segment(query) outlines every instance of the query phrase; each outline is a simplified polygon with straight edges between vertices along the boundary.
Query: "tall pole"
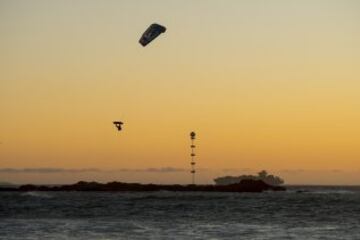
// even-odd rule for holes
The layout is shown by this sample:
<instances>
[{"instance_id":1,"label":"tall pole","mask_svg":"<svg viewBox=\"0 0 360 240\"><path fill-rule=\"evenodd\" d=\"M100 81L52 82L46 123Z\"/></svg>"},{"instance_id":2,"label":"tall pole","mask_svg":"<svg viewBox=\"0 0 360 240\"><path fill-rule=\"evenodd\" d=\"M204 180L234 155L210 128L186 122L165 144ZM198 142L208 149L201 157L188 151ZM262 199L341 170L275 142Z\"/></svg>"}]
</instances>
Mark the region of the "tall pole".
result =
<instances>
[{"instance_id":1,"label":"tall pole","mask_svg":"<svg viewBox=\"0 0 360 240\"><path fill-rule=\"evenodd\" d=\"M196 132L192 132L190 133L191 143L191 167L192 183L194 186L195 182L195 172L196 174L195 165L195 155L196 157L195 150L195 142L194 144L196 134L194 133Z\"/></svg>"}]
</instances>

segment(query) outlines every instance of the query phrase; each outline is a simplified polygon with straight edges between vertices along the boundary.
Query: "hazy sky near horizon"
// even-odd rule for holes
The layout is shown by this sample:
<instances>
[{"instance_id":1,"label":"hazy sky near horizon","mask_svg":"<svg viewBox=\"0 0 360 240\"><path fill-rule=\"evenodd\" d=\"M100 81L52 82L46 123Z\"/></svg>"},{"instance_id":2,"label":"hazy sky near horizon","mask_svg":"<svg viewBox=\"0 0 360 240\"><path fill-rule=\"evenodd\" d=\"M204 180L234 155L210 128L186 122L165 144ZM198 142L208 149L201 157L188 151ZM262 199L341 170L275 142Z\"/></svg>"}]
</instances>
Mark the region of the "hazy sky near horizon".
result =
<instances>
[{"instance_id":1,"label":"hazy sky near horizon","mask_svg":"<svg viewBox=\"0 0 360 240\"><path fill-rule=\"evenodd\" d=\"M207 182L230 169L230 173L254 172L263 169L286 176L285 181L292 183L360 183L360 1L310 0L298 1L276 0L272 1L248 0L151 0L92 1L0 0L0 176L0 181L29 182L67 182L85 179L115 180L149 182L190 182L190 176L184 169L189 168L189 132L193 130L198 134L198 151L199 182ZM167 31L144 49L137 43L142 33L153 21L167 26ZM17 169L30 168L86 169L95 168L102 171L57 173L17 172L1 171L7 168ZM124 131L117 132L111 122L118 119L124 122ZM182 171L151 171L147 174L149 168L162 169L169 167ZM115 169L132 169L135 171L109 171Z\"/></svg>"}]
</instances>

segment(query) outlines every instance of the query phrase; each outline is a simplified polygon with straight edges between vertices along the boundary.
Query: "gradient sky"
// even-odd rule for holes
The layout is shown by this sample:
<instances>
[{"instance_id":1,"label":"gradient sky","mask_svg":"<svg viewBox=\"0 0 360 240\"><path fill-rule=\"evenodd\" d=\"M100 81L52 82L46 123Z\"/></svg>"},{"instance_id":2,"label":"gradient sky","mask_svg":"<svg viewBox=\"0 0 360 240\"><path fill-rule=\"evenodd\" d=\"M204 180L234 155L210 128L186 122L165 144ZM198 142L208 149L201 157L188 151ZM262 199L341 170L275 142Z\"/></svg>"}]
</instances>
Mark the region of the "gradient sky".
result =
<instances>
[{"instance_id":1,"label":"gradient sky","mask_svg":"<svg viewBox=\"0 0 360 240\"><path fill-rule=\"evenodd\" d=\"M280 175L289 183L334 184L360 184L360 2L355 0L308 0L300 1L276 0L272 1L258 0L151 0L92 1L0 0L0 181L44 183L66 183L80 180L190 183L189 133L192 129L198 133L198 182L209 183L213 177L229 174L255 173L263 168ZM138 40L144 30L154 21L167 26L167 32L145 48L138 45ZM111 123L118 119L124 121L124 130L118 133Z\"/></svg>"}]
</instances>

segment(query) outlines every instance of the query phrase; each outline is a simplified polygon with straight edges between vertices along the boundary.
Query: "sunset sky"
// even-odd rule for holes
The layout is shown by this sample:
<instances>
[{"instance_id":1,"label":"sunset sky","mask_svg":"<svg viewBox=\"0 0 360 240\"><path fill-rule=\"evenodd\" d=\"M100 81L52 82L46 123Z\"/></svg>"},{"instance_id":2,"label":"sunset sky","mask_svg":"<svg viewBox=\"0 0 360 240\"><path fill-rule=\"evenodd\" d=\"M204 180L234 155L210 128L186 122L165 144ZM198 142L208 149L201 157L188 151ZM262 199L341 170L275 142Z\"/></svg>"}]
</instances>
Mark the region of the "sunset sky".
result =
<instances>
[{"instance_id":1,"label":"sunset sky","mask_svg":"<svg viewBox=\"0 0 360 240\"><path fill-rule=\"evenodd\" d=\"M0 181L19 183L70 183L81 180L171 183L190 183L190 131L197 131L197 183L211 183L214 177L258 172L263 169L282 177L290 184L360 184L360 1L342 0L267 1L263 0L128 0L110 1L80 0L74 1L20 0L0 0ZM167 31L146 47L142 47L138 41L144 30L154 21L167 27ZM124 121L123 131L117 132L112 123L115 119Z\"/></svg>"}]
</instances>

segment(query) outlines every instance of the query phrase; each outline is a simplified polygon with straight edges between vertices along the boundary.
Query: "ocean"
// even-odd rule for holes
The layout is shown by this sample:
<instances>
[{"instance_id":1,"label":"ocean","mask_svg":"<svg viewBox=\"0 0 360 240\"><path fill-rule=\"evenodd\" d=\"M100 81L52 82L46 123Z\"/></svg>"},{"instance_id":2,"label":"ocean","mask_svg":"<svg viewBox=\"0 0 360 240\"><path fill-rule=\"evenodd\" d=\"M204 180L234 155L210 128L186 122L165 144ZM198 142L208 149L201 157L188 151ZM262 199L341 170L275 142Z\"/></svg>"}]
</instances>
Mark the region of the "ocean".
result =
<instances>
[{"instance_id":1,"label":"ocean","mask_svg":"<svg viewBox=\"0 0 360 240\"><path fill-rule=\"evenodd\" d=\"M252 239L256 240L265 239L360 239L360 187L315 187L303 186L301 187L291 187L285 192L243 193L159 192L15 192L0 192L0 239L13 240L53 239L89 240L96 239L108 240L117 239Z\"/></svg>"}]
</instances>

